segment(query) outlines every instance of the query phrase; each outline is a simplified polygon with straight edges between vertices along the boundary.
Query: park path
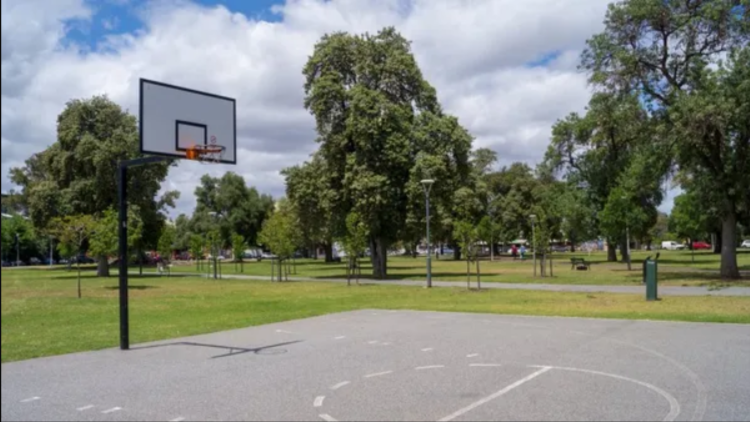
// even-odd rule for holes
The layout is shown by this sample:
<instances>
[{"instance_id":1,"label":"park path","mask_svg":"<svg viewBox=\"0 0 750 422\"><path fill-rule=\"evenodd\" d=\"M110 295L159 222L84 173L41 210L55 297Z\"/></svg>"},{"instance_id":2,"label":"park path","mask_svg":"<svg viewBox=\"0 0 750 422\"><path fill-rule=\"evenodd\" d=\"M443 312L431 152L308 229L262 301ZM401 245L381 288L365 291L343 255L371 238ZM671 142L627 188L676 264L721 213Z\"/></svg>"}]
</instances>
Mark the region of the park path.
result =
<instances>
[{"instance_id":1,"label":"park path","mask_svg":"<svg viewBox=\"0 0 750 422\"><path fill-rule=\"evenodd\" d=\"M604 293L645 294L645 285L580 285L558 284L516 283L483 282L481 288L492 289L510 289L544 291ZM707 287L687 286L659 286L658 291L659 296L750 296L750 287L727 287L711 290ZM366 284L374 284L412 286L425 286L427 281L413 280L385 280L365 279L361 278L360 282ZM346 279L297 277L289 277L289 281L304 281L342 283L346 283ZM271 281L271 277L233 274L223 274L222 278L230 279L261 280ZM466 287L466 283L458 281L432 281L433 287ZM193 276L205 276L205 273L187 273L179 272L172 275ZM476 285L475 280L471 286Z\"/></svg>"}]
</instances>

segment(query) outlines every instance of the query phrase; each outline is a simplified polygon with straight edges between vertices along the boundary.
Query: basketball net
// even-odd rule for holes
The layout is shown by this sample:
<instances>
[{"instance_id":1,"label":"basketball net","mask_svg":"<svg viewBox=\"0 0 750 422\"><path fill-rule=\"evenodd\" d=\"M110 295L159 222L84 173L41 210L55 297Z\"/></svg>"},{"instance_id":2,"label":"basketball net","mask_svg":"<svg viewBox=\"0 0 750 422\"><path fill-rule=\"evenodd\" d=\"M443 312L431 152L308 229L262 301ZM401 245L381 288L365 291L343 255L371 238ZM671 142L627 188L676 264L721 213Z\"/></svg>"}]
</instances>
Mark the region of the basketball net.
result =
<instances>
[{"instance_id":1,"label":"basketball net","mask_svg":"<svg viewBox=\"0 0 750 422\"><path fill-rule=\"evenodd\" d=\"M204 163L220 163L224 155L225 147L217 144L217 140L215 136L212 135L210 139L210 143L207 145L192 144L186 151L186 158Z\"/></svg>"}]
</instances>

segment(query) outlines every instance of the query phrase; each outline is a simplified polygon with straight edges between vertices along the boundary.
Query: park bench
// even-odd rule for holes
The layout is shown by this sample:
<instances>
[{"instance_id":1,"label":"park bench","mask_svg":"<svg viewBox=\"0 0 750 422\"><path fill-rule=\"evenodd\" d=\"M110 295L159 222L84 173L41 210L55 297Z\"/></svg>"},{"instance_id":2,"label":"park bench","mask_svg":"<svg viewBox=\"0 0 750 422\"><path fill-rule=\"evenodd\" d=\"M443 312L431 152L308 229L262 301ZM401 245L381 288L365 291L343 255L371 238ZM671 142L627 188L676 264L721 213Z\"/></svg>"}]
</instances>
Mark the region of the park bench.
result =
<instances>
[{"instance_id":1,"label":"park bench","mask_svg":"<svg viewBox=\"0 0 750 422\"><path fill-rule=\"evenodd\" d=\"M590 268L590 262L585 261L585 259L581 258L572 257L570 258L571 264L571 269L582 269L589 270Z\"/></svg>"}]
</instances>

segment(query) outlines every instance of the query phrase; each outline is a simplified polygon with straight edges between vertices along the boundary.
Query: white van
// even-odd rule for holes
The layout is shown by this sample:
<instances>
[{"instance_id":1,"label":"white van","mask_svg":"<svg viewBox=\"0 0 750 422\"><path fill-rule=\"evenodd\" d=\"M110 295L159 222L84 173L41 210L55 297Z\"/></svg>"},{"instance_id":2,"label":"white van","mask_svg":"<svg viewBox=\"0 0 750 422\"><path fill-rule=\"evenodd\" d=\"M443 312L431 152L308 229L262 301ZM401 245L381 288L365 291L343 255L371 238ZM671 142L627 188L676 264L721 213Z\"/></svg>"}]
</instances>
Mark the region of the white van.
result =
<instances>
[{"instance_id":1,"label":"white van","mask_svg":"<svg viewBox=\"0 0 750 422\"><path fill-rule=\"evenodd\" d=\"M661 248L667 250L681 250L685 248L685 245L678 243L674 241L663 241L661 244Z\"/></svg>"}]
</instances>

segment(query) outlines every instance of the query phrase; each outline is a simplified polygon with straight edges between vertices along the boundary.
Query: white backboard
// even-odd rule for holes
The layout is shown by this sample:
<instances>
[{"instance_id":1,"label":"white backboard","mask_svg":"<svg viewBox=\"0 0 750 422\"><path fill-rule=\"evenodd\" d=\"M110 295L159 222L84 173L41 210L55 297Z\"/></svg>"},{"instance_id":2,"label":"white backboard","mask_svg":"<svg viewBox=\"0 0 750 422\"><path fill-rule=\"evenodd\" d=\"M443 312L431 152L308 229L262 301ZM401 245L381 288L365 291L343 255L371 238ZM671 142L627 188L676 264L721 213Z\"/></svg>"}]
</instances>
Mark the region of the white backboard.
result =
<instances>
[{"instance_id":1,"label":"white backboard","mask_svg":"<svg viewBox=\"0 0 750 422\"><path fill-rule=\"evenodd\" d=\"M221 162L227 164L236 164L236 103L234 99L140 78L140 109L139 124L141 153L179 158L185 158L186 149L194 144L205 145L215 144L226 147Z\"/></svg>"}]
</instances>

